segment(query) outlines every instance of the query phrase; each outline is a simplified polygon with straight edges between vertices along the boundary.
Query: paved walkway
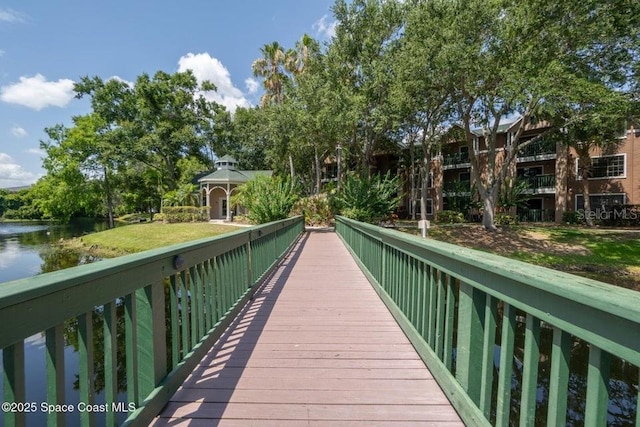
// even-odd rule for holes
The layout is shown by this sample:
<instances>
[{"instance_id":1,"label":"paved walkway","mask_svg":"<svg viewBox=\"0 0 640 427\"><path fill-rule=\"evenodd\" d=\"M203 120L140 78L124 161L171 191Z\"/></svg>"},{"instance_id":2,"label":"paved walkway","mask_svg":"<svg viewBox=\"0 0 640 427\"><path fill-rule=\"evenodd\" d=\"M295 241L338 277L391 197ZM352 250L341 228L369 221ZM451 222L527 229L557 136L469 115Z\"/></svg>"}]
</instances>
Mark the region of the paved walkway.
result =
<instances>
[{"instance_id":1,"label":"paved walkway","mask_svg":"<svg viewBox=\"0 0 640 427\"><path fill-rule=\"evenodd\" d=\"M226 426L320 426L324 425L375 426L419 425L440 426L462 426L460 419L407 339L335 233L329 232L306 233L266 285L261 289L172 398L153 425Z\"/></svg>"}]
</instances>

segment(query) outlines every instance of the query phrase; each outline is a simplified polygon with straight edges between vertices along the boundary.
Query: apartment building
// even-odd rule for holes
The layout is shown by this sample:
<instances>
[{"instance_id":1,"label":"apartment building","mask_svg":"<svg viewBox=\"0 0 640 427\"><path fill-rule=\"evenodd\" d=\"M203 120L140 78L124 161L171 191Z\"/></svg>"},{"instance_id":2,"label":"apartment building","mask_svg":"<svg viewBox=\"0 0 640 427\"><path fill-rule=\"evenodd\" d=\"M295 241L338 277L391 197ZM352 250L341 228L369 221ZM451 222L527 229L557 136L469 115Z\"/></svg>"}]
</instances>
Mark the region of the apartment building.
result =
<instances>
[{"instance_id":1,"label":"apartment building","mask_svg":"<svg viewBox=\"0 0 640 427\"><path fill-rule=\"evenodd\" d=\"M583 183L578 174L579 160L575 150L549 140L541 139L518 151L515 164L511 165L509 172L511 178L528 183L525 192L529 196L525 206L518 208L516 214L521 221L561 222L565 211L579 211L584 208ZM640 205L640 130L630 126L621 137L617 151L604 153L595 150L590 153L592 172L588 185L592 210L609 208L615 205ZM427 217L433 219L440 210L458 210L466 214L469 220L479 219L479 213L471 202L478 199L471 178L471 166L468 146L463 142L451 142L442 147L441 153L432 162L427 201ZM500 126L496 142L498 150L497 163L502 162L505 150L518 126L518 120ZM473 148L478 155L481 175L487 173L487 148L481 132L477 132ZM544 123L528 127L521 137L521 141L533 138L545 129ZM412 205L407 199L403 208L411 215Z\"/></svg>"}]
</instances>

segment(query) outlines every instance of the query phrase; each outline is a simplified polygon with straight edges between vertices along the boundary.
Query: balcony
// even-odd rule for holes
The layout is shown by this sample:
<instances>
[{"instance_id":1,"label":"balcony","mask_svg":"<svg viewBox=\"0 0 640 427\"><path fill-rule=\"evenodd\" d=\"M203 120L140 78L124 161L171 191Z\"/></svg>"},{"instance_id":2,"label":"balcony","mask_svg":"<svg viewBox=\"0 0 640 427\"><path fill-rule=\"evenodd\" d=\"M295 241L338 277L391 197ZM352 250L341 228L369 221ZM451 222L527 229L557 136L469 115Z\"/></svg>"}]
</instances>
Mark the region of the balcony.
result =
<instances>
[{"instance_id":1,"label":"balcony","mask_svg":"<svg viewBox=\"0 0 640 427\"><path fill-rule=\"evenodd\" d=\"M443 193L445 196L464 195L469 195L471 190L471 182L467 180L463 181L457 181L445 182L443 185Z\"/></svg>"},{"instance_id":2,"label":"balcony","mask_svg":"<svg viewBox=\"0 0 640 427\"><path fill-rule=\"evenodd\" d=\"M518 209L517 214L518 221L523 222L551 222L555 221L555 211L552 209L530 209L525 208L521 209Z\"/></svg>"},{"instance_id":3,"label":"balcony","mask_svg":"<svg viewBox=\"0 0 640 427\"><path fill-rule=\"evenodd\" d=\"M467 152L459 152L461 153L449 154L443 154L443 169L452 169L468 167L470 166L469 153Z\"/></svg>"},{"instance_id":4,"label":"balcony","mask_svg":"<svg viewBox=\"0 0 640 427\"><path fill-rule=\"evenodd\" d=\"M517 162L526 162L556 159L556 146L554 142L545 140L541 140L531 144L518 151Z\"/></svg>"},{"instance_id":5,"label":"balcony","mask_svg":"<svg viewBox=\"0 0 640 427\"><path fill-rule=\"evenodd\" d=\"M526 192L530 194L551 194L555 193L555 182L556 176L553 174L547 174L545 175L539 175L523 177L518 177L518 181L523 181L527 183L528 188Z\"/></svg>"}]
</instances>

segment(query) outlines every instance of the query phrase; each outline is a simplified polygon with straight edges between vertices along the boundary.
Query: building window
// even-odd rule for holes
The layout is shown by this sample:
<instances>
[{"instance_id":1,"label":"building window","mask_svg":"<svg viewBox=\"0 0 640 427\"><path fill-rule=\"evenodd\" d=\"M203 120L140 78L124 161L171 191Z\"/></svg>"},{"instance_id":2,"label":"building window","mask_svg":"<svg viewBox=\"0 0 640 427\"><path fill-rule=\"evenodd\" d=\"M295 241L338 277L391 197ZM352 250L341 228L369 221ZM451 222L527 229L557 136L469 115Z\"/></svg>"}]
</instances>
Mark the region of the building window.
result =
<instances>
[{"instance_id":1,"label":"building window","mask_svg":"<svg viewBox=\"0 0 640 427\"><path fill-rule=\"evenodd\" d=\"M426 207L427 215L433 215L434 212L433 207L433 199L426 199Z\"/></svg>"},{"instance_id":2,"label":"building window","mask_svg":"<svg viewBox=\"0 0 640 427\"><path fill-rule=\"evenodd\" d=\"M590 179L615 178L622 178L626 177L626 154L621 154L619 155L614 155L595 157L591 157L591 170ZM578 177L580 180L580 175L578 172Z\"/></svg>"},{"instance_id":3,"label":"building window","mask_svg":"<svg viewBox=\"0 0 640 427\"><path fill-rule=\"evenodd\" d=\"M600 193L598 194L591 194L589 197L590 201L591 209L610 207L620 205L624 205L626 202L626 194L622 193ZM576 204L576 211L584 209L584 196L581 194L577 194L575 202Z\"/></svg>"},{"instance_id":4,"label":"building window","mask_svg":"<svg viewBox=\"0 0 640 427\"><path fill-rule=\"evenodd\" d=\"M434 214L433 203L433 199L429 198L425 200L426 210L426 214L428 215L432 215ZM415 214L420 216L421 212L421 199L419 198L418 197L415 209Z\"/></svg>"}]
</instances>

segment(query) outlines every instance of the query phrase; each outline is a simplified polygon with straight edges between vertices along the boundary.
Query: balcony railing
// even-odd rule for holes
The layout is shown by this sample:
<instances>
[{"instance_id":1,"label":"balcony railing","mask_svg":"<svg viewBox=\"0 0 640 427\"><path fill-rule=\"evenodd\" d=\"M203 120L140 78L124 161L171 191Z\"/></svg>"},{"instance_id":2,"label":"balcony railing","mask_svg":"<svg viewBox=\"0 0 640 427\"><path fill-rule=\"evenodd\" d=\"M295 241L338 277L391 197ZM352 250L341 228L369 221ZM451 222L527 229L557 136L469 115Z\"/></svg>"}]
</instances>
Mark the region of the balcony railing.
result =
<instances>
[{"instance_id":1,"label":"balcony railing","mask_svg":"<svg viewBox=\"0 0 640 427\"><path fill-rule=\"evenodd\" d=\"M139 253L3 284L0 288L0 344L4 382L3 401L22 405L4 412L4 425L95 425L148 425L235 317L257 287L304 229L302 216L215 237ZM66 411L60 408L74 407L73 396L65 396L65 368L78 372L79 400L89 410L95 405L99 379L108 407L104 410ZM26 380L26 371L46 370L46 381L34 385L40 390L46 390L46 398L37 405L26 400L35 393ZM42 338L46 357L42 357L41 366L30 366L35 357L24 357L29 338L36 335ZM68 358L64 349L66 341L77 342L78 358ZM36 418L43 414L42 405L53 410L46 412L47 420Z\"/></svg>"},{"instance_id":2,"label":"balcony railing","mask_svg":"<svg viewBox=\"0 0 640 427\"><path fill-rule=\"evenodd\" d=\"M544 188L555 188L556 175L552 174L547 174L545 175L539 175L523 177L518 177L518 180L526 182L529 188L534 190Z\"/></svg>"},{"instance_id":3,"label":"balcony railing","mask_svg":"<svg viewBox=\"0 0 640 427\"><path fill-rule=\"evenodd\" d=\"M553 141L541 140L528 145L518 151L518 158L525 158L532 157L536 158L543 157L547 157L556 154L556 145Z\"/></svg>"},{"instance_id":4,"label":"balcony railing","mask_svg":"<svg viewBox=\"0 0 640 427\"><path fill-rule=\"evenodd\" d=\"M335 222L337 231L358 261L361 267L467 425L472 426L544 425L553 426L576 425L597 426L612 425L640 425L637 407L638 385L638 368L640 364L640 293L577 276L458 246L414 236L338 217ZM623 382L618 375L623 369L631 374Z\"/></svg>"},{"instance_id":5,"label":"balcony railing","mask_svg":"<svg viewBox=\"0 0 640 427\"><path fill-rule=\"evenodd\" d=\"M453 166L457 165L468 164L470 161L468 152L459 152L461 153L449 154L443 154L443 166Z\"/></svg>"},{"instance_id":6,"label":"balcony railing","mask_svg":"<svg viewBox=\"0 0 640 427\"><path fill-rule=\"evenodd\" d=\"M445 182L443 185L443 193L468 193L471 189L471 185L470 181L457 181Z\"/></svg>"},{"instance_id":7,"label":"balcony railing","mask_svg":"<svg viewBox=\"0 0 640 427\"><path fill-rule=\"evenodd\" d=\"M551 222L555 221L555 211L551 209L518 209L517 214L518 221L523 222Z\"/></svg>"}]
</instances>

